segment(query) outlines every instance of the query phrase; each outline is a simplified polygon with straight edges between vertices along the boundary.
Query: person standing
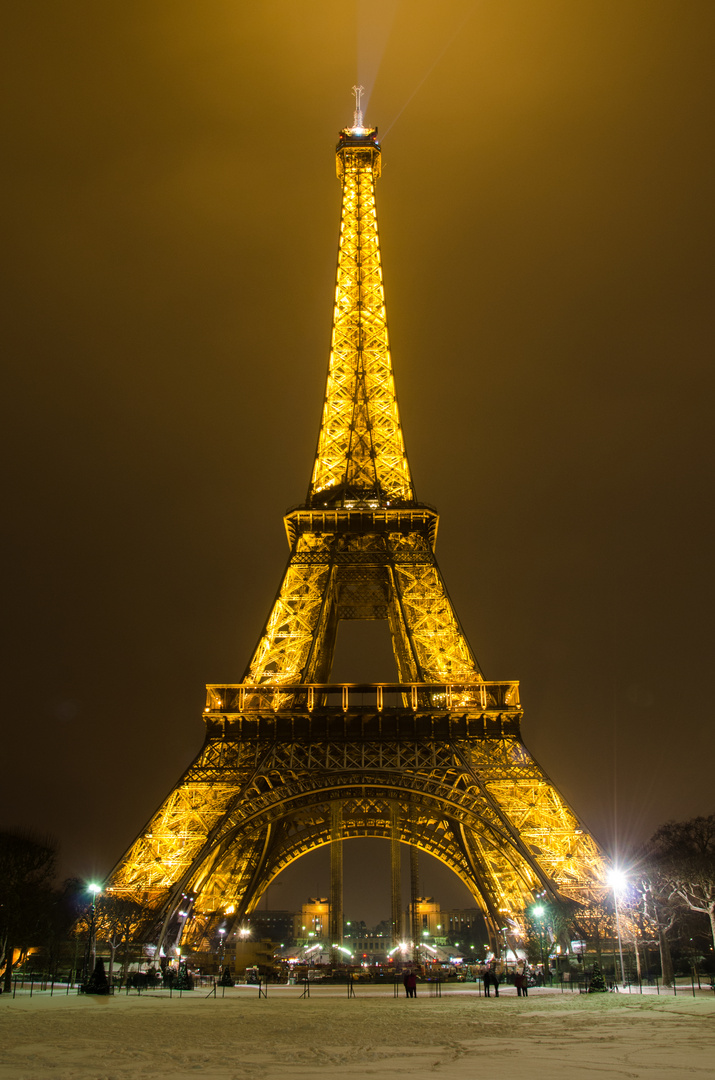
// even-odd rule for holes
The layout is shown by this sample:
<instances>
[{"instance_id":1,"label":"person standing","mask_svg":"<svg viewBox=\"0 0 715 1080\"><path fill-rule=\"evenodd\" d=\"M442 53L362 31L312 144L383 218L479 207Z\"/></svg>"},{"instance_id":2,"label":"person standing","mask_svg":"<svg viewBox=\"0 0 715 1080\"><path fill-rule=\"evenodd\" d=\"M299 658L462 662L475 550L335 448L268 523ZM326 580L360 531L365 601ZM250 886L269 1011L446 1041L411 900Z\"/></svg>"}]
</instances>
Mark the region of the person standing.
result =
<instances>
[{"instance_id":1,"label":"person standing","mask_svg":"<svg viewBox=\"0 0 715 1080\"><path fill-rule=\"evenodd\" d=\"M406 991L408 997L416 998L417 976L415 971L412 970L408 972L406 979Z\"/></svg>"}]
</instances>

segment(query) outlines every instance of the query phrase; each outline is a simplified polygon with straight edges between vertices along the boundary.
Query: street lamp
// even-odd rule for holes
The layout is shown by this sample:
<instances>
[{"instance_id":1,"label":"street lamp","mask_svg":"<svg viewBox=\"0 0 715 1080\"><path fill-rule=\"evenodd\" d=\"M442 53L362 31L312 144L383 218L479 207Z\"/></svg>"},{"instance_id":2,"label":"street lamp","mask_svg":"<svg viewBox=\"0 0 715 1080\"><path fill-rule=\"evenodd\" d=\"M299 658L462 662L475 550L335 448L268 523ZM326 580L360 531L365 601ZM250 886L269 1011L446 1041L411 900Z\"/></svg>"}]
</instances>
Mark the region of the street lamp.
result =
<instances>
[{"instance_id":1,"label":"street lamp","mask_svg":"<svg viewBox=\"0 0 715 1080\"><path fill-rule=\"evenodd\" d=\"M91 912L88 947L85 963L85 980L89 974L87 970L91 959L91 969L93 972L96 965L96 935L95 931L96 917L96 901L97 897L101 892L101 886L94 883L87 885L87 890L91 895Z\"/></svg>"},{"instance_id":2,"label":"street lamp","mask_svg":"<svg viewBox=\"0 0 715 1080\"><path fill-rule=\"evenodd\" d=\"M504 972L505 978L508 974L508 951L507 926L502 927L500 932L503 934L504 948Z\"/></svg>"},{"instance_id":3,"label":"street lamp","mask_svg":"<svg viewBox=\"0 0 715 1080\"><path fill-rule=\"evenodd\" d=\"M625 873L616 867L612 867L609 871L608 877L608 881L613 891L617 934L618 939L622 985L625 987L626 982L625 975L618 902L618 893L624 889L627 881Z\"/></svg>"},{"instance_id":4,"label":"street lamp","mask_svg":"<svg viewBox=\"0 0 715 1080\"><path fill-rule=\"evenodd\" d=\"M540 928L539 930L541 961L544 978L544 984L546 981L546 974L544 956L544 927L543 918L545 914L545 908L541 904L533 906L532 911L532 915L538 919ZM549 973L549 983L551 986L550 977L550 970Z\"/></svg>"}]
</instances>

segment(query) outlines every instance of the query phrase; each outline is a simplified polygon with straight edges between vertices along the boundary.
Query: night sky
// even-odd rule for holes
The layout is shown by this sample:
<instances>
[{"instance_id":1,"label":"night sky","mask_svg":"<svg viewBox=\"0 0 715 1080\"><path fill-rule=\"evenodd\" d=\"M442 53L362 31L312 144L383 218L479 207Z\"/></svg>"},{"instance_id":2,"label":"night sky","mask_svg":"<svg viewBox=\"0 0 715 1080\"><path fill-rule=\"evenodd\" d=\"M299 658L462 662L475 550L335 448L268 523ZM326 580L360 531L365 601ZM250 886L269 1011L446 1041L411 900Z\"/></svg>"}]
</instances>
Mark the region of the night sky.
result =
<instances>
[{"instance_id":1,"label":"night sky","mask_svg":"<svg viewBox=\"0 0 715 1080\"><path fill-rule=\"evenodd\" d=\"M16 0L4 6L3 115L5 586L1 823L55 834L64 875L104 876L201 748L204 683L240 680L268 612L288 555L281 514L306 495L317 437L329 348L340 203L333 158L338 129L352 123L352 84L367 89L366 122L378 125L384 155L378 205L393 359L406 442L418 495L442 513L437 552L453 601L487 678L521 680L526 744L598 840L616 857L668 819L712 813L715 742L710 680L713 651L713 170L715 7L710 0L405 0L401 2L182 0ZM389 915L386 842L346 844L346 914L369 922ZM328 885L325 851L296 864L269 892L269 906L290 907ZM342 635L335 673L356 679L383 675L380 649ZM446 903L472 903L451 874L424 858L422 886ZM365 855L380 849L378 883L370 883Z\"/></svg>"}]
</instances>

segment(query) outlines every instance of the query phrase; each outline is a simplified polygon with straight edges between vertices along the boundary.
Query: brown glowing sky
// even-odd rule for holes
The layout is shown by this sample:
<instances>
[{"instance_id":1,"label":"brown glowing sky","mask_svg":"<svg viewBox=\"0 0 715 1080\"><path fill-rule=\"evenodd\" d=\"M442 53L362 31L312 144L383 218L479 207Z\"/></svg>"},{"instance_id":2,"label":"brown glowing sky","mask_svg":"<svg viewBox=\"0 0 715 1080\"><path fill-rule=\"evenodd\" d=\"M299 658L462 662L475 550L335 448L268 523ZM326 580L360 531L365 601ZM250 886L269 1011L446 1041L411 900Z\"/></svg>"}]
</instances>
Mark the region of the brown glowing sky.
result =
<instances>
[{"instance_id":1,"label":"brown glowing sky","mask_svg":"<svg viewBox=\"0 0 715 1080\"><path fill-rule=\"evenodd\" d=\"M203 683L239 680L272 601L287 554L281 513L306 495L327 365L340 194L334 171L335 134L352 119L350 88L357 78L370 90L366 118L381 129L384 170L378 191L389 321L403 424L419 497L440 507L439 559L456 607L488 678L521 679L527 745L607 849L645 839L663 820L714 811L711 675L713 648L713 3L694 0L417 0L375 3L201 0L59 0L5 5L4 91L5 343L6 585L2 823L53 831L62 842L63 872L101 876L121 854L200 748ZM374 919L387 914L387 874L366 896L355 856L345 885L347 914ZM328 883L318 856L271 890L270 906L289 906ZM422 886L450 903L464 893L425 862ZM353 678L380 674L356 648Z\"/></svg>"}]
</instances>

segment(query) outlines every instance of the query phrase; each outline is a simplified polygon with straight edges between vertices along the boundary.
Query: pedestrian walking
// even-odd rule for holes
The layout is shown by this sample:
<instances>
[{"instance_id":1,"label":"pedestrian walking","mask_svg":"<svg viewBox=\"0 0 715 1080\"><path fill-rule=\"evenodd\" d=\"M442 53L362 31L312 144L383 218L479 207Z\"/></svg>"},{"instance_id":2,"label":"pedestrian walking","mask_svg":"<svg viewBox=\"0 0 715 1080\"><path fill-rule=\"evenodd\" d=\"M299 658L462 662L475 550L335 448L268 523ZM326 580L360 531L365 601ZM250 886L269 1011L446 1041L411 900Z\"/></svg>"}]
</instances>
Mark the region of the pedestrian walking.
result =
<instances>
[{"instance_id":1,"label":"pedestrian walking","mask_svg":"<svg viewBox=\"0 0 715 1080\"><path fill-rule=\"evenodd\" d=\"M499 998L499 986L500 982L498 973L495 965L491 965L485 973L484 980L485 990L486 996L490 996L489 986L494 987L494 996Z\"/></svg>"}]
</instances>

